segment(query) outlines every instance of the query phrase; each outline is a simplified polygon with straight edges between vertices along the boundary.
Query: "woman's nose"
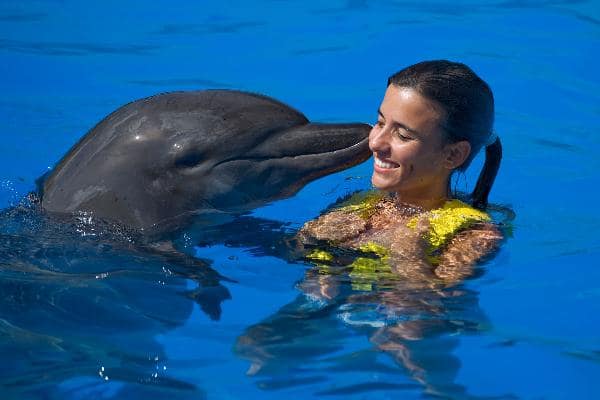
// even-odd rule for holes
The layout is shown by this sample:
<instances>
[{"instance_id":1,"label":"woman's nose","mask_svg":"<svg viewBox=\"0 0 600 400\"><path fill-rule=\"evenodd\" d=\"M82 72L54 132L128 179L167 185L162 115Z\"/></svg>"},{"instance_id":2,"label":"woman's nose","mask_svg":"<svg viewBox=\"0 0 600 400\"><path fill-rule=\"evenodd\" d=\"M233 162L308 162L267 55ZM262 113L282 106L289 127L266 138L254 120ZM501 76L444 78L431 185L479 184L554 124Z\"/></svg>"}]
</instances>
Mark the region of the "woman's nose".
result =
<instances>
[{"instance_id":1,"label":"woman's nose","mask_svg":"<svg viewBox=\"0 0 600 400\"><path fill-rule=\"evenodd\" d=\"M388 140L389 136L387 126L379 127L376 124L372 129L369 135L369 147L372 152L381 152L385 150L389 147L389 142Z\"/></svg>"}]
</instances>

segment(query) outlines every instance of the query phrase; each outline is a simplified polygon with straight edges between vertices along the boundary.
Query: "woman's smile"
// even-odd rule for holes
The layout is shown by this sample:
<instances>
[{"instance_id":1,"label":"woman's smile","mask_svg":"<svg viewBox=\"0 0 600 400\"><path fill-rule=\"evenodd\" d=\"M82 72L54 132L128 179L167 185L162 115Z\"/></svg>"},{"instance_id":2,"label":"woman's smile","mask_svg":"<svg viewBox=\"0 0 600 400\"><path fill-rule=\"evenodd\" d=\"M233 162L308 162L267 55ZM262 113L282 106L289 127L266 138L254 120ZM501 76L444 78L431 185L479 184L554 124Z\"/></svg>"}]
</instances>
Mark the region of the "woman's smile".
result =
<instances>
[{"instance_id":1,"label":"woman's smile","mask_svg":"<svg viewBox=\"0 0 600 400\"><path fill-rule=\"evenodd\" d=\"M388 159L383 159L379 158L377 154L374 154L374 169L378 172L387 173L385 172L390 172L390 170L396 169L400 167L398 164Z\"/></svg>"}]
</instances>

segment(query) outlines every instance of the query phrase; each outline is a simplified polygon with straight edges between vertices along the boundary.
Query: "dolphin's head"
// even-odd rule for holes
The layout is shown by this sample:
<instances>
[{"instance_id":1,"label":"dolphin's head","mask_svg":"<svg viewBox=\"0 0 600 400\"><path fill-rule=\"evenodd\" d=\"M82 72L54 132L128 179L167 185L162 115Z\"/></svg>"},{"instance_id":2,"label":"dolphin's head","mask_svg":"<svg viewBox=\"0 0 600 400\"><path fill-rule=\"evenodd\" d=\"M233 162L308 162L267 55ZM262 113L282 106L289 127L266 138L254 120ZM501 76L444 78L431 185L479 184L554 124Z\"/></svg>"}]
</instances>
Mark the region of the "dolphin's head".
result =
<instances>
[{"instance_id":1,"label":"dolphin's head","mask_svg":"<svg viewBox=\"0 0 600 400\"><path fill-rule=\"evenodd\" d=\"M269 202L291 196L310 181L334 172L342 170L364 161L371 155L368 146L368 134L371 126L364 124L308 124L281 130L269 131L258 140L250 135L243 140L240 135L234 135L223 141L223 148L204 158L186 171L182 171L183 175L194 174L194 168L198 168L197 182L203 185L200 196L217 210L242 211L254 208ZM233 141L242 141L246 145L242 151L230 151L229 143Z\"/></svg>"},{"instance_id":2,"label":"dolphin's head","mask_svg":"<svg viewBox=\"0 0 600 400\"><path fill-rule=\"evenodd\" d=\"M214 90L210 91L169 93L133 102L119 109L99 123L65 156L43 185L43 205L46 210L57 212L90 211L98 216L150 231L169 229L195 214L210 211L240 212L292 195L311 180L355 165L369 158L368 140L369 124L312 124L300 113L271 98L242 92Z\"/></svg>"}]
</instances>

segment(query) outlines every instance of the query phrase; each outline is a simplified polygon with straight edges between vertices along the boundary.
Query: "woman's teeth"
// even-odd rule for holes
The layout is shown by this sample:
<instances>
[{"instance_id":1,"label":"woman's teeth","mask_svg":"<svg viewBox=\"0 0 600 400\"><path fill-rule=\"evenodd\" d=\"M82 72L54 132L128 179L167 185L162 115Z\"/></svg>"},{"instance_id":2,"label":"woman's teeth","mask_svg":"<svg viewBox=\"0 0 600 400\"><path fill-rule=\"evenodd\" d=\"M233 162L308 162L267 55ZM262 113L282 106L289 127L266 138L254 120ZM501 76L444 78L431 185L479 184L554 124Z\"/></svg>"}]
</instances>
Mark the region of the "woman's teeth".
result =
<instances>
[{"instance_id":1,"label":"woman's teeth","mask_svg":"<svg viewBox=\"0 0 600 400\"><path fill-rule=\"evenodd\" d=\"M392 169L398 167L396 164L383 161L376 157L374 157L375 163L379 168L388 169Z\"/></svg>"}]
</instances>

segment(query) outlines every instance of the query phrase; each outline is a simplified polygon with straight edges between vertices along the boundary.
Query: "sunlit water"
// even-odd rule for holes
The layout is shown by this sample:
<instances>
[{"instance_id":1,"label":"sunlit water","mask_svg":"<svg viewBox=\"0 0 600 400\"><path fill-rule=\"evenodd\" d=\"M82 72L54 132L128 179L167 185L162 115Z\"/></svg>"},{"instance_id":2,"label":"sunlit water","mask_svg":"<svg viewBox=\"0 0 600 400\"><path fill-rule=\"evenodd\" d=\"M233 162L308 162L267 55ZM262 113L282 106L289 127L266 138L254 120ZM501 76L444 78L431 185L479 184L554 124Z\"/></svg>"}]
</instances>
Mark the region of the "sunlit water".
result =
<instances>
[{"instance_id":1,"label":"sunlit water","mask_svg":"<svg viewBox=\"0 0 600 400\"><path fill-rule=\"evenodd\" d=\"M0 398L211 398L421 398L425 394L447 398L593 399L600 391L600 244L596 203L600 181L599 96L600 3L588 1L413 2L409 1L253 2L146 2L4 1L0 5L0 207L0 371ZM74 142L99 120L124 103L159 92L219 87L257 91L284 101L317 121L373 121L389 74L418 60L446 58L465 62L489 82L496 96L496 130L503 140L506 156L490 199L513 210L517 217L506 228L511 235L495 258L484 265L478 277L446 291L415 290L401 285L364 292L353 290L351 281L342 272L340 296L327 303L303 294L303 281L311 265L291 261L285 238L343 194L369 187L370 162L312 183L293 198L265 207L224 226L198 227L177 242L180 249L198 258L195 262L148 252L127 232L115 232L83 216L63 222L47 219L21 199ZM458 190L473 188L480 161L455 183Z\"/></svg>"}]
</instances>

